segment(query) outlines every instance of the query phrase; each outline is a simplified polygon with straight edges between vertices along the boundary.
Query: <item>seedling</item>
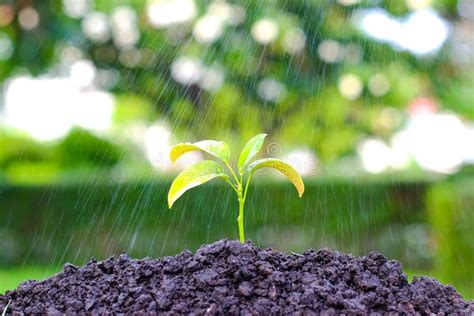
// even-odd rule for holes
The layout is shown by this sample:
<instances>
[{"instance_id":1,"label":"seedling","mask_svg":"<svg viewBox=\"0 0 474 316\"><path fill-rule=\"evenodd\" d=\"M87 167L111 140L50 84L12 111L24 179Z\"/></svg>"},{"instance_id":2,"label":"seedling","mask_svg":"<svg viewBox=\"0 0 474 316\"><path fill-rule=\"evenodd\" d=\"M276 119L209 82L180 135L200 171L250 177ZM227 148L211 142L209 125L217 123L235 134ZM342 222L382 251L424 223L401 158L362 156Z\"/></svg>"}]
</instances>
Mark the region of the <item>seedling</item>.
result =
<instances>
[{"instance_id":1,"label":"seedling","mask_svg":"<svg viewBox=\"0 0 474 316\"><path fill-rule=\"evenodd\" d=\"M303 194L304 190L304 184L302 178L294 168L288 164L278 159L272 158L261 159L251 162L255 155L259 152L263 145L266 134L259 134L248 141L240 154L237 166L238 169L236 173L229 162L230 154L230 150L227 144L221 141L207 140L201 141L194 143L180 143L172 148L170 154L170 158L173 163L181 156L186 153L193 151L202 151L216 160L203 160L182 171L173 182L168 193L168 205L170 209L178 198L191 188L198 186L215 178L222 178L230 185L237 195L239 206L239 214L237 220L239 232L239 238L241 243L245 242L244 223L244 207L247 196L250 181L254 173L261 168L272 168L277 170L287 177L293 184L296 188L300 198Z\"/></svg>"}]
</instances>

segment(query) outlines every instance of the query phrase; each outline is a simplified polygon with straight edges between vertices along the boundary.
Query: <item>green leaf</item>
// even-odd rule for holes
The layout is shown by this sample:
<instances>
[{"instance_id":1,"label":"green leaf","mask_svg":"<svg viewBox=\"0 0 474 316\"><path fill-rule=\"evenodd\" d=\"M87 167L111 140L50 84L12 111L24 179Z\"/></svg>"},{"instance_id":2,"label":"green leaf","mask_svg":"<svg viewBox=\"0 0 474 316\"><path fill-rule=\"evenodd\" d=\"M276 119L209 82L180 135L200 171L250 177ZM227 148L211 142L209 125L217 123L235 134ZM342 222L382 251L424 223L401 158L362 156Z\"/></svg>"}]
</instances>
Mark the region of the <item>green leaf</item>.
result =
<instances>
[{"instance_id":1,"label":"green leaf","mask_svg":"<svg viewBox=\"0 0 474 316\"><path fill-rule=\"evenodd\" d=\"M219 177L224 178L228 178L223 169L217 162L210 160L203 160L193 165L189 168L181 172L176 178L173 182L170 188L168 195L168 204L170 209L176 200L188 190L194 187L198 186L215 178Z\"/></svg>"},{"instance_id":2,"label":"green leaf","mask_svg":"<svg viewBox=\"0 0 474 316\"><path fill-rule=\"evenodd\" d=\"M215 157L227 161L230 157L230 150L228 146L225 142L219 141L209 140L205 140L194 143L182 143L178 144L171 149L170 156L170 160L174 163L179 157L188 152L195 151L202 151L211 155Z\"/></svg>"},{"instance_id":3,"label":"green leaf","mask_svg":"<svg viewBox=\"0 0 474 316\"><path fill-rule=\"evenodd\" d=\"M303 195L305 187L302 179L298 172L290 165L278 159L272 158L265 159L257 160L249 165L248 170L251 174L256 171L262 168L266 168L267 167L275 169L279 171L287 177L293 184L297 190L300 198Z\"/></svg>"},{"instance_id":4,"label":"green leaf","mask_svg":"<svg viewBox=\"0 0 474 316\"><path fill-rule=\"evenodd\" d=\"M249 163L254 156L259 152L264 142L264 140L267 135L268 134L259 134L250 139L246 144L243 149L241 153L238 161L238 165L239 173L243 174L245 166Z\"/></svg>"}]
</instances>

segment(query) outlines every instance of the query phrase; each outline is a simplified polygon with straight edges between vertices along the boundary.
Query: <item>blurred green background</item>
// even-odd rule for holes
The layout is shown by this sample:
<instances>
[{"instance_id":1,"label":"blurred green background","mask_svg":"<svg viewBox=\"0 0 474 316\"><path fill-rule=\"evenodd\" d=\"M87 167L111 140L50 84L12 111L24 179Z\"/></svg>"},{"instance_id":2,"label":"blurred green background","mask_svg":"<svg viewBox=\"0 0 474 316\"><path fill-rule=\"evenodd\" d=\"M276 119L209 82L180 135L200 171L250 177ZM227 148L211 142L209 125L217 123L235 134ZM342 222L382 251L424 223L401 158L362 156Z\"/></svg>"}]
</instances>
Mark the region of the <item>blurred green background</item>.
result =
<instances>
[{"instance_id":1,"label":"blurred green background","mask_svg":"<svg viewBox=\"0 0 474 316\"><path fill-rule=\"evenodd\" d=\"M13 288L23 279L48 277L68 261L81 265L93 256L103 258L125 251L137 257L170 255L223 238L236 238L237 201L218 181L187 193L172 212L166 208L166 194L173 176L184 167L203 158L198 154L188 154L175 166L168 160L169 147L179 142L212 139L225 140L234 149L233 157L249 137L262 132L270 134L261 154L285 159L304 175L307 188L303 199L298 199L291 185L266 172L252 185L246 220L247 236L262 247L270 246L283 251L302 251L307 248L327 247L360 255L376 250L402 262L408 275L427 274L457 287L464 296L474 298L474 169L474 37L474 0L321 1L309 0L282 1L100 0L1 1L0 6L0 245L0 292Z\"/></svg>"}]
</instances>

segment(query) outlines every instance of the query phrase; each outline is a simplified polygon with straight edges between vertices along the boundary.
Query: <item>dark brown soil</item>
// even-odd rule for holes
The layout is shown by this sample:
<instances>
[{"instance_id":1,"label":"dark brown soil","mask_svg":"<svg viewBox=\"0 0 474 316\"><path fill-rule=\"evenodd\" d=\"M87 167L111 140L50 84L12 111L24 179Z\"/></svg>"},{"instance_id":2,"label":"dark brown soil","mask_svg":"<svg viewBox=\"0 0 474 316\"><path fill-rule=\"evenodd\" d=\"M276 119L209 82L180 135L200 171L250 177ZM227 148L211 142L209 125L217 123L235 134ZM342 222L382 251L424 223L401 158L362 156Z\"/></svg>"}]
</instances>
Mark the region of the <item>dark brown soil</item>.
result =
<instances>
[{"instance_id":1,"label":"dark brown soil","mask_svg":"<svg viewBox=\"0 0 474 316\"><path fill-rule=\"evenodd\" d=\"M101 261L92 260L81 268L66 263L62 272L41 282L31 281L24 282L15 290L0 296L0 312L10 300L9 312L32 314L48 314L84 312L94 313L115 312L125 313L216 314L306 314L323 311L329 314L366 314L370 312L384 313L389 312L413 314L417 312L423 314L437 313L474 314L474 301L467 302L450 286L444 286L435 280L427 277L415 278L411 284L402 272L400 263L386 258L375 251L364 257L356 257L326 249L305 251L302 255L279 253L270 249L262 250L251 243L241 244L235 241L223 240L200 248L195 254L185 251L174 257L166 257L162 259L131 259L126 255Z\"/></svg>"}]
</instances>

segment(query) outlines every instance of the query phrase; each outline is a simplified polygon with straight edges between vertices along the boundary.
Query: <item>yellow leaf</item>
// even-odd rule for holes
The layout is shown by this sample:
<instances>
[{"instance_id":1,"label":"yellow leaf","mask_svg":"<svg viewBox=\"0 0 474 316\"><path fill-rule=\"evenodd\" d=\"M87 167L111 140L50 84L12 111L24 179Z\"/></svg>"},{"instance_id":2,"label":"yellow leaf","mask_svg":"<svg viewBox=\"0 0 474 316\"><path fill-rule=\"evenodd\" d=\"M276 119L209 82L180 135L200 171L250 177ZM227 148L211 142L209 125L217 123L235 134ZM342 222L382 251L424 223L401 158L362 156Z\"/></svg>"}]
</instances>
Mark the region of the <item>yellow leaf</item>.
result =
<instances>
[{"instance_id":1,"label":"yellow leaf","mask_svg":"<svg viewBox=\"0 0 474 316\"><path fill-rule=\"evenodd\" d=\"M261 168L272 168L277 170L286 176L293 184L297 190L300 198L303 195L305 187L304 188L304 183L301 177L297 171L290 165L278 159L272 158L268 158L264 159L258 160L249 165L248 170L251 174Z\"/></svg>"},{"instance_id":2,"label":"yellow leaf","mask_svg":"<svg viewBox=\"0 0 474 316\"><path fill-rule=\"evenodd\" d=\"M178 144L171 149L170 155L170 159L173 163L180 157L184 154L188 152L195 151L202 151L215 157L224 160L228 160L230 157L230 152L229 148L225 142L220 141L208 140L198 142L194 143L182 143Z\"/></svg>"},{"instance_id":3,"label":"yellow leaf","mask_svg":"<svg viewBox=\"0 0 474 316\"><path fill-rule=\"evenodd\" d=\"M181 172L176 178L173 182L170 188L168 195L168 205L170 209L176 200L188 190L194 187L198 186L215 178L219 177L224 178L228 177L225 173L223 169L217 162L210 160L205 160L197 163L193 165L189 168Z\"/></svg>"}]
</instances>

